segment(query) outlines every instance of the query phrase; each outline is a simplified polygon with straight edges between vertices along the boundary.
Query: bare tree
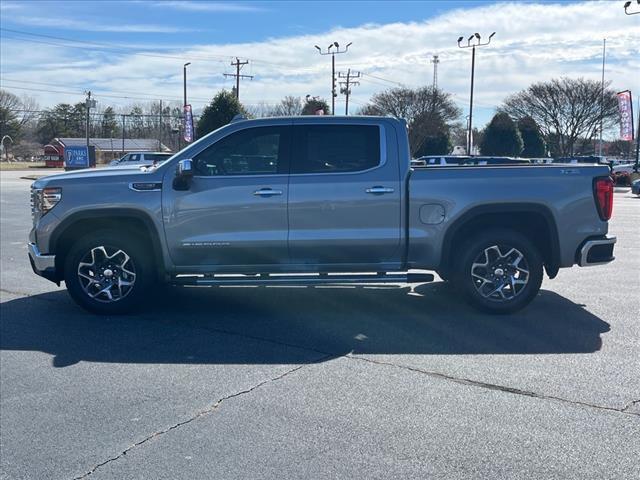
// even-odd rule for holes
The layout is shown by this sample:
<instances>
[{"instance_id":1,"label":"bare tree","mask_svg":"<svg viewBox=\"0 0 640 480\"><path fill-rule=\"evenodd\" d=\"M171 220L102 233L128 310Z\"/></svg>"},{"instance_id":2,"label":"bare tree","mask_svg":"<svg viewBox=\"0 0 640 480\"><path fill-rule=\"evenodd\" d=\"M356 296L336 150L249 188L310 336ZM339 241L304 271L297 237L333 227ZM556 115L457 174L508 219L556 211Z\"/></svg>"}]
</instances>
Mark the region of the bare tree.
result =
<instances>
[{"instance_id":1,"label":"bare tree","mask_svg":"<svg viewBox=\"0 0 640 480\"><path fill-rule=\"evenodd\" d=\"M409 128L409 140L412 154L419 151L427 136L454 121L460 116L461 111L452 100L451 95L431 86L416 89L404 88L394 88L374 95L369 103L358 112L362 115L387 115L406 120Z\"/></svg>"},{"instance_id":2,"label":"bare tree","mask_svg":"<svg viewBox=\"0 0 640 480\"><path fill-rule=\"evenodd\" d=\"M15 142L17 142L27 126L35 117L38 106L33 97L24 96L21 98L5 90L0 89L0 136L8 135L12 137Z\"/></svg>"},{"instance_id":3,"label":"bare tree","mask_svg":"<svg viewBox=\"0 0 640 480\"><path fill-rule=\"evenodd\" d=\"M303 103L301 98L292 96L286 96L279 104L275 106L271 113L272 116L297 116L302 114L303 107Z\"/></svg>"},{"instance_id":4,"label":"bare tree","mask_svg":"<svg viewBox=\"0 0 640 480\"><path fill-rule=\"evenodd\" d=\"M574 154L578 145L578 140L582 139L582 145L593 141L599 132L601 117L604 129L612 127L618 120L617 102L615 92L609 88L609 82L604 85L604 102L602 102L602 82L580 78L576 79L562 77L562 78L533 84L525 90L508 97L498 110L518 119L528 116L534 119L544 134L550 147L558 155L565 156Z\"/></svg>"}]
</instances>

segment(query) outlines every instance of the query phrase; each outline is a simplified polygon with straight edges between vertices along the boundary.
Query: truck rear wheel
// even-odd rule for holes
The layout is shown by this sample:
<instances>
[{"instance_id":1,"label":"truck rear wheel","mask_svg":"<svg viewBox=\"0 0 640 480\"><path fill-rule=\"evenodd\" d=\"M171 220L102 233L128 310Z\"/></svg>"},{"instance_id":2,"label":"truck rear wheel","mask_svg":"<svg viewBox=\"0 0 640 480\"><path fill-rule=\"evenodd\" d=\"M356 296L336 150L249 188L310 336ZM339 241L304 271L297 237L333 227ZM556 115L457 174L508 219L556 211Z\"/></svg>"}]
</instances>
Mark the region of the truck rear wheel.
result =
<instances>
[{"instance_id":1,"label":"truck rear wheel","mask_svg":"<svg viewBox=\"0 0 640 480\"><path fill-rule=\"evenodd\" d=\"M143 305L153 281L152 266L149 255L135 238L109 230L103 230L90 233L77 241L71 248L66 257L64 273L66 287L73 300L88 311L99 314L121 314L130 312Z\"/></svg>"},{"instance_id":2,"label":"truck rear wheel","mask_svg":"<svg viewBox=\"0 0 640 480\"><path fill-rule=\"evenodd\" d=\"M514 312L528 305L536 296L541 286L543 274L543 263L542 258L536 247L523 235L515 231L506 229L493 229L478 235L462 245L460 254L455 264L452 280L471 305L485 312L502 314Z\"/></svg>"}]
</instances>

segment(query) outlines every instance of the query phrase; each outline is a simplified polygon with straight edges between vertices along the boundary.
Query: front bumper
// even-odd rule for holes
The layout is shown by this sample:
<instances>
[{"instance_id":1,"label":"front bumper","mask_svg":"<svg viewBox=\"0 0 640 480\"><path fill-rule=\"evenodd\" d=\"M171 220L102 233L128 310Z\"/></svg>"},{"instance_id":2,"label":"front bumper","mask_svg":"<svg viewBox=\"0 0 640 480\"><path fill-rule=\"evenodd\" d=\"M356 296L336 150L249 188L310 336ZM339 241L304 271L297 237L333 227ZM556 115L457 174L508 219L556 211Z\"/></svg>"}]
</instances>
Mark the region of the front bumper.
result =
<instances>
[{"instance_id":1,"label":"front bumper","mask_svg":"<svg viewBox=\"0 0 640 480\"><path fill-rule=\"evenodd\" d=\"M613 252L617 238L612 236L603 236L605 237L594 238L586 240L578 250L578 264L582 267L600 265L609 263L615 259Z\"/></svg>"},{"instance_id":2,"label":"front bumper","mask_svg":"<svg viewBox=\"0 0 640 480\"><path fill-rule=\"evenodd\" d=\"M30 263L34 272L39 275L47 279L56 283L60 283L56 271L55 255L42 255L35 243L28 243L28 251Z\"/></svg>"}]
</instances>

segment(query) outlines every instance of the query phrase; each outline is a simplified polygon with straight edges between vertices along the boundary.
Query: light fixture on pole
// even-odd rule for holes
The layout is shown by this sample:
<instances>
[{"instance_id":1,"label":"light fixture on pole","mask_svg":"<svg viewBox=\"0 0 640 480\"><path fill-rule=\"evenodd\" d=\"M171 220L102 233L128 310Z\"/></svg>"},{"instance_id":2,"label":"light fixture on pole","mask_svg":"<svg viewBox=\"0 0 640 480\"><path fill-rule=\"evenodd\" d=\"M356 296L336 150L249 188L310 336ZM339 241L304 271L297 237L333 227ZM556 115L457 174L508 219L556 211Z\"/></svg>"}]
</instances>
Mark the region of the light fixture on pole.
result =
<instances>
[{"instance_id":1,"label":"light fixture on pole","mask_svg":"<svg viewBox=\"0 0 640 480\"><path fill-rule=\"evenodd\" d=\"M476 47L486 46L490 44L492 38L496 32L492 32L487 41L483 43L481 40L481 36L479 33L475 33L467 38L467 45L460 45L464 37L462 36L459 37L457 43L459 48L472 48L472 53L471 80L470 94L469 123L468 127L469 129L467 143L467 154L472 155L472 123L473 105L474 83L475 61L475 51Z\"/></svg>"},{"instance_id":2,"label":"light fixture on pole","mask_svg":"<svg viewBox=\"0 0 640 480\"><path fill-rule=\"evenodd\" d=\"M632 3L632 1L626 1L624 5L624 8L625 14L630 15L640 14L640 9L634 12L629 12L628 10ZM636 0L637 3L640 7L640 0Z\"/></svg>"},{"instance_id":3,"label":"light fixture on pole","mask_svg":"<svg viewBox=\"0 0 640 480\"><path fill-rule=\"evenodd\" d=\"M320 55L332 55L332 80L331 85L332 105L332 109L331 114L335 116L335 98L337 97L336 88L335 63L335 55L338 54L346 53L350 45L352 45L352 42L348 43L344 49L341 51L338 42L334 42L327 47L326 51L323 51L319 46L315 45L315 47L318 51ZM335 47L335 51L331 49Z\"/></svg>"}]
</instances>

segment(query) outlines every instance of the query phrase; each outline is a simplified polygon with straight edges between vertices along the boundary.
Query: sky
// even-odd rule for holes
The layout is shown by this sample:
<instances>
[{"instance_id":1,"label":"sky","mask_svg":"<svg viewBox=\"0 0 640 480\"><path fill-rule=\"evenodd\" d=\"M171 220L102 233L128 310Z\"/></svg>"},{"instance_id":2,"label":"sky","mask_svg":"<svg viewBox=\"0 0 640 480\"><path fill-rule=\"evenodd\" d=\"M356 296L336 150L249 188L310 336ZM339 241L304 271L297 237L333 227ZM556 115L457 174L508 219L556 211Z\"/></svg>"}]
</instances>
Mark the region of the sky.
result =
<instances>
[{"instance_id":1,"label":"sky","mask_svg":"<svg viewBox=\"0 0 640 480\"><path fill-rule=\"evenodd\" d=\"M236 71L230 64L236 57L249 63L240 72L254 78L241 80L240 101L255 108L276 103L286 95L331 97L331 56L320 56L314 45L351 44L347 52L336 56L336 70L360 72L359 85L351 87L350 114L365 105L373 94L398 86L419 87L433 83L433 55L439 55L438 87L451 94L466 116L468 112L471 52L457 47L457 38L479 32L483 39L496 32L489 45L476 50L474 105L474 127L486 124L505 97L536 82L564 76L601 79L603 38L607 39L605 77L616 91L631 89L634 94L640 93L640 15L625 15L622 1L438 1L414 2L324 1L320 2L272 1L72 1L0 0L0 87L21 96L30 95L45 109L61 102L75 103L84 99L84 92L91 89L100 109L110 105L118 109L158 99L181 104L184 62L192 62L188 67L188 98L196 113L222 88L231 89L235 80L222 74ZM336 113L344 113L344 95L336 98ZM635 1L630 11L640 11Z\"/></svg>"}]
</instances>

